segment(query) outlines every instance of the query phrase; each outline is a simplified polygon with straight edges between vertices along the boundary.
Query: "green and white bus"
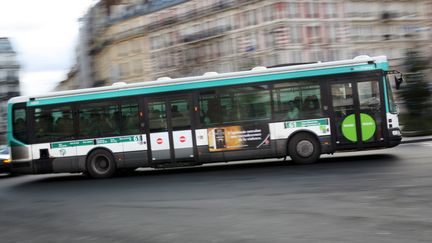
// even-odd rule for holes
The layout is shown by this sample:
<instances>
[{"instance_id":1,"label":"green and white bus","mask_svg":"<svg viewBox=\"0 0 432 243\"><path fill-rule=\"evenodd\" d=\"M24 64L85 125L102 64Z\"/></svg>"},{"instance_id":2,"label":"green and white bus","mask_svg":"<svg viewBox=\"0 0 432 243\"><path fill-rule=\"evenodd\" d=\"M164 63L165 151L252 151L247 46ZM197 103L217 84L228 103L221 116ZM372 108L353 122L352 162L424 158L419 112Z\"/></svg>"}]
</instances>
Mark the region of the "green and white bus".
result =
<instances>
[{"instance_id":1,"label":"green and white bus","mask_svg":"<svg viewBox=\"0 0 432 243\"><path fill-rule=\"evenodd\" d=\"M388 60L385 56L372 57L360 56L351 60L347 60L271 68L257 67L249 71L219 74L214 72L207 73L202 76L173 79L166 77L153 81L131 84L120 83L112 86L60 92L45 95L13 98L8 102L8 139L12 157L12 169L14 173L26 174L82 172L96 178L110 177L116 170L133 169L144 167L160 168L197 165L208 163L270 158L285 158L289 156L294 163L313 163L323 154L330 154L339 151L351 151L394 147L401 142L397 111L389 82Z\"/></svg>"}]
</instances>

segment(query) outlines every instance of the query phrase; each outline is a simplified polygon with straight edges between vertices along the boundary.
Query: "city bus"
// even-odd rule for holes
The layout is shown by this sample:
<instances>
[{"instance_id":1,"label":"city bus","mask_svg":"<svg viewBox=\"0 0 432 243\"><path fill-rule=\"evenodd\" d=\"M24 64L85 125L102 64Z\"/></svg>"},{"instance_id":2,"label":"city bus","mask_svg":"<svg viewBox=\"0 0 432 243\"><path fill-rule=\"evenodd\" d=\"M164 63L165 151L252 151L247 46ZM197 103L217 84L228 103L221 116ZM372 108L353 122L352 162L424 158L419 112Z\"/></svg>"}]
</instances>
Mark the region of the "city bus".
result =
<instances>
[{"instance_id":1,"label":"city bus","mask_svg":"<svg viewBox=\"0 0 432 243\"><path fill-rule=\"evenodd\" d=\"M11 165L13 173L24 174L63 173L84 173L94 178L111 177L118 170L133 170L141 167L164 168L199 165L210 163L271 158L285 158L289 156L294 163L305 164L316 162L322 154L332 154L338 151L356 151L395 147L401 140L397 111L389 81L389 66L386 56L360 56L353 59L269 68L256 66L253 70L219 74L212 71L201 76L172 79L165 76L157 80L131 84L117 83L111 86L50 93L45 95L17 97L8 101L8 137L12 160Z\"/></svg>"}]
</instances>

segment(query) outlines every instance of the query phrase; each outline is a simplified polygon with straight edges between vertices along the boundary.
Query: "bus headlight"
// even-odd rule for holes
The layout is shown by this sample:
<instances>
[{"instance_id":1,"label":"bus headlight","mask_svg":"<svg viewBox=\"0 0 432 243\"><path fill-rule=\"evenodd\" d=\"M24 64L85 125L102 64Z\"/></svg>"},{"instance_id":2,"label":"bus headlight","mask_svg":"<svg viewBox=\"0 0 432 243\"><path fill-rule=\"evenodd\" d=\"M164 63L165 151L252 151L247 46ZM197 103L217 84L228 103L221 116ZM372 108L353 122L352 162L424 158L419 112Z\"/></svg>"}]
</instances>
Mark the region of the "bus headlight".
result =
<instances>
[{"instance_id":1,"label":"bus headlight","mask_svg":"<svg viewBox=\"0 0 432 243\"><path fill-rule=\"evenodd\" d=\"M401 134L400 130L393 130L392 133L393 136L401 136Z\"/></svg>"},{"instance_id":2,"label":"bus headlight","mask_svg":"<svg viewBox=\"0 0 432 243\"><path fill-rule=\"evenodd\" d=\"M4 164L8 164L12 162L12 160L10 159L5 159L2 161Z\"/></svg>"}]
</instances>

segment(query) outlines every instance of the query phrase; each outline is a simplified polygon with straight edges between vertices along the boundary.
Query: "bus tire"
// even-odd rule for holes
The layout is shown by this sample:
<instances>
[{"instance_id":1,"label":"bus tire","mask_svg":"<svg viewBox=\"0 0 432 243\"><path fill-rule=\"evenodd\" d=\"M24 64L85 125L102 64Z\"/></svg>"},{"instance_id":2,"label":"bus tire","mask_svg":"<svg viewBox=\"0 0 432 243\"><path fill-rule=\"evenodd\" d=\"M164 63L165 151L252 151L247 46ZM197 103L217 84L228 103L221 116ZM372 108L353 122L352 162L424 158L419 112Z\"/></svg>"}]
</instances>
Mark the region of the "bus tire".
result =
<instances>
[{"instance_id":1,"label":"bus tire","mask_svg":"<svg viewBox=\"0 0 432 243\"><path fill-rule=\"evenodd\" d=\"M289 140L288 147L288 154L292 160L296 164L308 164L315 163L319 159L321 152L320 145L316 137L311 134L307 133L300 133L295 135Z\"/></svg>"},{"instance_id":2,"label":"bus tire","mask_svg":"<svg viewBox=\"0 0 432 243\"><path fill-rule=\"evenodd\" d=\"M97 149L90 154L87 159L86 165L87 173L90 177L95 178L106 178L110 177L115 173L116 169L116 165L114 157L109 151L102 149Z\"/></svg>"}]
</instances>

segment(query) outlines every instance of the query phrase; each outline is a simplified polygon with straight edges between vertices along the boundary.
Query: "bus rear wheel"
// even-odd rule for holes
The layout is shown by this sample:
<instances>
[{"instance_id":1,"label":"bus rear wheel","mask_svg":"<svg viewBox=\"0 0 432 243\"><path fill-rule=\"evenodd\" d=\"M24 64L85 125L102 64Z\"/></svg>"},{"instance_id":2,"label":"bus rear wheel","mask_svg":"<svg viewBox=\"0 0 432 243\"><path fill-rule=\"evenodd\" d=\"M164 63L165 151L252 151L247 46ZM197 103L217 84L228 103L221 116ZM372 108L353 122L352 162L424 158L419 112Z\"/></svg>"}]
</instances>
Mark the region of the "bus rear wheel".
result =
<instances>
[{"instance_id":1,"label":"bus rear wheel","mask_svg":"<svg viewBox=\"0 0 432 243\"><path fill-rule=\"evenodd\" d=\"M288 154L291 158L294 163L299 164L308 164L315 163L319 159L321 151L320 149L320 145L317 139L313 135L306 133L302 133L296 134L293 138L289 140L288 149Z\"/></svg>"},{"instance_id":2,"label":"bus rear wheel","mask_svg":"<svg viewBox=\"0 0 432 243\"><path fill-rule=\"evenodd\" d=\"M86 166L88 175L93 178L107 178L112 176L116 170L116 167L114 158L112 154L108 151L101 149L92 152L87 159L87 161Z\"/></svg>"}]
</instances>

